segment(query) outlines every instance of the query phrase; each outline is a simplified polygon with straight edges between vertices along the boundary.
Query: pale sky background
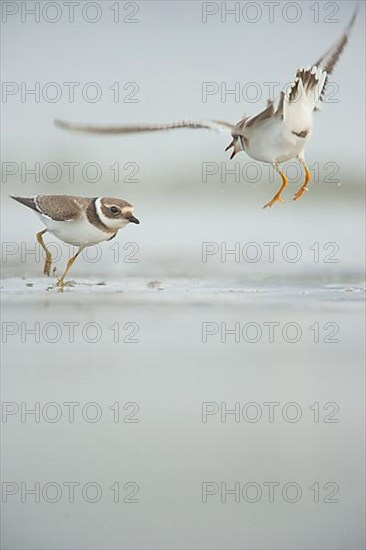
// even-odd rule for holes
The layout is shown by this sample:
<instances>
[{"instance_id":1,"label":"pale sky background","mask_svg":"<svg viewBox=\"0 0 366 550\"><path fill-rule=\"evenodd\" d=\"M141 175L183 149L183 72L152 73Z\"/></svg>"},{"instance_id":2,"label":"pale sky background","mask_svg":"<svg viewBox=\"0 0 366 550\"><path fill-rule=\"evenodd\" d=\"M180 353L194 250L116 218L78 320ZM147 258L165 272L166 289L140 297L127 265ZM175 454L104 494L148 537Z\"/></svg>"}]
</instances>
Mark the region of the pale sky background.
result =
<instances>
[{"instance_id":1,"label":"pale sky background","mask_svg":"<svg viewBox=\"0 0 366 550\"><path fill-rule=\"evenodd\" d=\"M84 122L155 122L204 117L236 121L245 113L251 115L264 107L268 92L263 82L276 82L282 85L292 80L298 67L315 62L341 34L349 21L357 2L299 2L296 8L284 10L287 3L281 1L274 11L274 23L269 22L269 7L260 2L256 4L262 11L257 22L247 22L241 13L238 24L230 14L222 24L220 3L211 3L209 9L219 9L218 14L207 15L207 23L202 22L204 8L200 2L137 2L139 12L129 17L136 8L121 5L120 16L135 19L138 23L113 23L112 2L100 3L100 20L92 25L82 19L82 7L75 8L75 23L69 23L66 7L60 8L60 22L47 23L42 15L38 24L32 15L26 15L26 23L21 23L21 13L10 15L3 27L2 79L32 88L39 81L41 90L50 82L57 82L63 94L59 102L50 103L41 98L38 104L31 95L22 104L20 92L3 102L3 161L38 160L42 163L54 161L92 160L99 163L135 161L139 164L144 174L158 177L161 183L183 170L189 175L185 185L193 184L200 175L201 161L229 162L224 149L229 142L229 136L201 131L180 131L164 134L117 137L74 135L53 128L53 118ZM359 1L360 11L351 39L331 78L338 88L334 88L334 103L324 105L323 111L316 115L314 135L307 151L308 162L338 162L344 178L351 168L361 182L365 144L364 137L364 100L365 66L364 61L364 3ZM241 90L252 81L261 87L262 99L254 103L242 99L239 104L231 94L222 102L219 92L202 102L202 82L214 82L231 90L238 81ZM121 98L134 90L132 86L123 92L122 86L130 81L138 84L137 103L113 102L113 91L107 89L117 81L121 85ZM80 88L91 82L97 82L103 92L100 101L91 104L83 99ZM75 103L70 103L65 82L77 82L81 85L75 89ZM236 158L243 164L251 160L245 154ZM45 17L56 17L56 12L50 8ZM257 13L249 10L247 18L254 19ZM94 17L96 12L89 8L88 17ZM291 23L285 19L300 19ZM50 96L56 90L49 88Z\"/></svg>"},{"instance_id":2,"label":"pale sky background","mask_svg":"<svg viewBox=\"0 0 366 550\"><path fill-rule=\"evenodd\" d=\"M2 76L7 90L18 86L19 92L2 99L2 161L14 174L3 172L2 190L4 194L66 193L90 196L119 196L131 201L146 228L127 228L123 236L130 240L137 239L145 251L144 255L158 270L207 269L201 262L181 263L182 249L188 255L204 241L262 240L270 235L281 242L288 237L288 229L296 218L295 239L318 239L339 242L355 270L361 256L352 249L359 246L364 218L361 210L364 188L364 92L365 74L364 51L364 3L359 1L359 14L349 42L331 78L334 103L323 104L323 110L315 114L315 129L306 152L308 164L317 176L309 193L299 202L293 204L292 196L302 183L303 173L294 166L288 168L291 184L285 194L286 203L265 211L261 208L276 192L280 183L277 173L271 182L269 165L257 164L259 172L242 173L254 161L243 152L231 162L225 149L231 138L225 133L187 130L127 136L88 135L63 131L52 125L55 118L78 122L112 123L125 122L161 122L187 118L215 118L233 121L262 109L266 103L269 83L285 84L291 81L298 67L314 62L341 36L358 2L321 2L281 3L275 8L272 23L269 7L255 2L257 11L242 12L248 3L228 3L228 9L237 4L241 9L240 14L225 17L220 3L150 2L120 3L120 23L114 23L113 2L98 3L99 13L92 6L84 14L90 18L101 17L94 25L82 19L86 2L75 7L74 22L70 24L68 10L62 4L40 13L40 23L21 9L2 24ZM238 82L241 91L250 83L257 83L262 94L260 101L253 103L217 93L203 101L201 84L205 82L216 83L218 89L233 89ZM3 240L24 240L24 228L14 223L12 212L19 212L19 206L3 197ZM92 104L83 98L82 89L94 81L102 94L100 101ZM30 241L40 223L30 212L23 212ZM40 90L39 102L30 94L22 101L21 90L35 88L37 82ZM100 166L98 182L89 182L96 174L92 167L84 176L83 169L89 162ZM216 173L203 182L203 163L211 163ZM69 89L64 82L76 82L74 103L69 101ZM39 162L40 181L27 171ZM226 169L240 171L238 180L231 174L223 184ZM74 182L69 177L69 163L76 163ZM46 101L58 89L61 99L53 103ZM121 100L114 103L115 86L117 82ZM133 93L134 103L120 101ZM116 184L112 165L120 170ZM219 11L204 18L204 10ZM51 166L45 177L42 171L49 162ZM137 270L144 265L142 260L138 266L125 266ZM61 19L55 23L44 21L56 17ZM61 167L58 175L52 163ZM176 262L171 262L172 254L177 255ZM130 24L122 19L138 21Z\"/></svg>"}]
</instances>

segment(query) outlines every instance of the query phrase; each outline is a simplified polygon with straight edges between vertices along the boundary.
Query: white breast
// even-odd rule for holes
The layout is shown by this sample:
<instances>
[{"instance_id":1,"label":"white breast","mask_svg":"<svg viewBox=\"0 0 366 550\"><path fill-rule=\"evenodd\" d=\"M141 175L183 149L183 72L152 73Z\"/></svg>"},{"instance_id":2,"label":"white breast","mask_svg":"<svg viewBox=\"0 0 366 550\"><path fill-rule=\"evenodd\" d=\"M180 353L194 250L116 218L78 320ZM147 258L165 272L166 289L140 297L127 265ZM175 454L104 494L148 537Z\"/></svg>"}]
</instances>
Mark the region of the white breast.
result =
<instances>
[{"instance_id":1,"label":"white breast","mask_svg":"<svg viewBox=\"0 0 366 550\"><path fill-rule=\"evenodd\" d=\"M259 125L247 130L248 145L245 150L251 157L259 161L272 163L279 162L284 162L297 156L303 150L310 135L305 138L300 138L292 133L286 126L282 120L278 118L271 118L264 121Z\"/></svg>"},{"instance_id":2,"label":"white breast","mask_svg":"<svg viewBox=\"0 0 366 550\"><path fill-rule=\"evenodd\" d=\"M112 234L100 230L88 221L86 216L79 220L61 221L55 221L41 214L39 214L42 221L50 233L65 243L80 246L94 245L110 238Z\"/></svg>"}]
</instances>

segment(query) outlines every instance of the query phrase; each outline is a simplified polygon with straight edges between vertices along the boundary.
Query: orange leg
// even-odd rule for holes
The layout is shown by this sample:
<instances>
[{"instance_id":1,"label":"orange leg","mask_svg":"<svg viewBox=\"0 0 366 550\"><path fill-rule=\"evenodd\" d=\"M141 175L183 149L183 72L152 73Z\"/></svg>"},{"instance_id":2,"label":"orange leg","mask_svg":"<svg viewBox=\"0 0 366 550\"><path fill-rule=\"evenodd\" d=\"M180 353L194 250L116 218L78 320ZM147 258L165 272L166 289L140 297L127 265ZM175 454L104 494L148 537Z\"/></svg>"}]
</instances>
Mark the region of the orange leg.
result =
<instances>
[{"instance_id":1,"label":"orange leg","mask_svg":"<svg viewBox=\"0 0 366 550\"><path fill-rule=\"evenodd\" d=\"M60 287L60 291L63 292L64 288L67 284L65 281L65 278L70 269L82 250L82 248L80 248L76 254L71 258L70 258L68 262L65 270L61 278L58 281L56 285Z\"/></svg>"},{"instance_id":2,"label":"orange leg","mask_svg":"<svg viewBox=\"0 0 366 550\"><path fill-rule=\"evenodd\" d=\"M309 190L307 186L310 182L312 178L312 175L310 171L306 165L305 161L304 161L300 159L300 161L304 169L305 173L305 181L304 183L295 195L293 200L297 200L299 199Z\"/></svg>"},{"instance_id":3,"label":"orange leg","mask_svg":"<svg viewBox=\"0 0 366 550\"><path fill-rule=\"evenodd\" d=\"M280 175L282 179L282 185L280 189L272 199L269 203L265 204L263 208L271 207L277 202L284 202L282 198L282 193L287 186L288 184L288 180L284 173L281 171L277 165L274 165L274 167Z\"/></svg>"},{"instance_id":4,"label":"orange leg","mask_svg":"<svg viewBox=\"0 0 366 550\"><path fill-rule=\"evenodd\" d=\"M45 252L46 254L46 258L44 266L44 273L48 276L50 276L50 272L52 263L52 258L51 254L47 248L46 247L42 237L47 231L47 229L46 229L42 231L38 233L37 233L36 237L38 242Z\"/></svg>"}]
</instances>

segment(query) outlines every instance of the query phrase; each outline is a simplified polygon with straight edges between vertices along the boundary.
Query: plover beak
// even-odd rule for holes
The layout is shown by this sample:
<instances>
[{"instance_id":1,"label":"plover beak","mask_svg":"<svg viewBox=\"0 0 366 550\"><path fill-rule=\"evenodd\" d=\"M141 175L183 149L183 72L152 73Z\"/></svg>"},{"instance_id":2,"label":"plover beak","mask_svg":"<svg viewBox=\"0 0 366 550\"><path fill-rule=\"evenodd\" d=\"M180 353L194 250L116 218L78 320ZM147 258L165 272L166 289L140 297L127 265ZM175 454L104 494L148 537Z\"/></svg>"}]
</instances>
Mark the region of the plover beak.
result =
<instances>
[{"instance_id":1,"label":"plover beak","mask_svg":"<svg viewBox=\"0 0 366 550\"><path fill-rule=\"evenodd\" d=\"M129 222L137 224L140 224L140 222L137 218L132 215L127 218Z\"/></svg>"}]
</instances>

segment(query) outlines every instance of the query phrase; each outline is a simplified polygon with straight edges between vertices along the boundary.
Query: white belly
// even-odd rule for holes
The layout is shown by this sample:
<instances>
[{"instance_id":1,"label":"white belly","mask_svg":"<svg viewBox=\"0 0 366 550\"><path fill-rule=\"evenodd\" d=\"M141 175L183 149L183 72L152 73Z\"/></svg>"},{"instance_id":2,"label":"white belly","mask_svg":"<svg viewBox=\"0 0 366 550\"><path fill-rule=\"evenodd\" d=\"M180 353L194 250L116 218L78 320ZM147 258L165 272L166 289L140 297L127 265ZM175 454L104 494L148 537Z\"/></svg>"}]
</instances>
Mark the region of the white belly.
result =
<instances>
[{"instance_id":1,"label":"white belly","mask_svg":"<svg viewBox=\"0 0 366 550\"><path fill-rule=\"evenodd\" d=\"M264 122L252 132L248 132L247 138L248 140L248 145L245 149L249 156L261 162L277 163L285 162L298 156L304 149L307 141L310 136L310 131L306 138L301 138L295 135L286 127L281 119L270 119Z\"/></svg>"},{"instance_id":2,"label":"white belly","mask_svg":"<svg viewBox=\"0 0 366 550\"><path fill-rule=\"evenodd\" d=\"M92 224L85 218L79 220L61 221L55 221L47 217L40 214L40 218L50 233L65 243L77 246L87 246L97 244L110 238L111 234L100 230Z\"/></svg>"}]
</instances>

